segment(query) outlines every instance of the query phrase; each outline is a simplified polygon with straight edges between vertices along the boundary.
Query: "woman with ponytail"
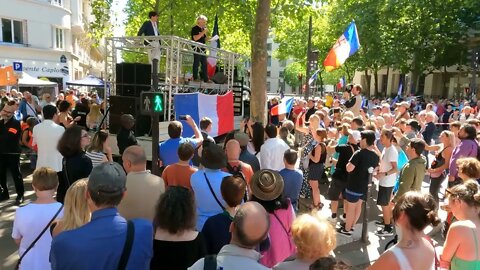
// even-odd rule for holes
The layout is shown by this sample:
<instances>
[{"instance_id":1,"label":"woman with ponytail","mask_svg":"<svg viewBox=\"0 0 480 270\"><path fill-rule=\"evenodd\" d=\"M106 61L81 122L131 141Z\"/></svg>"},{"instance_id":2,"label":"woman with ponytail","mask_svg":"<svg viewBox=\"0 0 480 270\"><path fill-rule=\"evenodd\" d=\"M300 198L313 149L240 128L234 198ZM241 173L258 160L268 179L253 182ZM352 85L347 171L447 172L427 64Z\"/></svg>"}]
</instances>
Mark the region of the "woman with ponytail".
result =
<instances>
[{"instance_id":1,"label":"woman with ponytail","mask_svg":"<svg viewBox=\"0 0 480 270\"><path fill-rule=\"evenodd\" d=\"M442 269L460 270L480 269L480 254L479 250L480 228L480 188L476 181L470 180L446 190L450 209L458 221L451 224L446 239L441 257L441 265Z\"/></svg>"},{"instance_id":2,"label":"woman with ponytail","mask_svg":"<svg viewBox=\"0 0 480 270\"><path fill-rule=\"evenodd\" d=\"M439 224L440 220L437 215L437 205L431 194L424 194L414 191L409 191L400 197L393 210L393 218L395 222L395 230L398 237L398 243L396 244L386 252L368 269L371 270L381 270L385 269L396 270L396 269L409 270L419 269L426 270L431 270L436 269L435 248L423 231L429 225L435 226Z\"/></svg>"}]
</instances>

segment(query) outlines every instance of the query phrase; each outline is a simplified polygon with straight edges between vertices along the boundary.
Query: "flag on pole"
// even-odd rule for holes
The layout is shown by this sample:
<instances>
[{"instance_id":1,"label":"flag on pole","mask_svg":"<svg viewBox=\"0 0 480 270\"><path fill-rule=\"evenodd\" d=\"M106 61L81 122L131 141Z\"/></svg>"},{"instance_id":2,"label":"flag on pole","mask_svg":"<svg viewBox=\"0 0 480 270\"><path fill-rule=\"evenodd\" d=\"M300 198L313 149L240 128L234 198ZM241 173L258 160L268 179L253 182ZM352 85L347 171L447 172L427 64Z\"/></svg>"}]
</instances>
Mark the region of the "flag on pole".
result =
<instances>
[{"instance_id":1,"label":"flag on pole","mask_svg":"<svg viewBox=\"0 0 480 270\"><path fill-rule=\"evenodd\" d=\"M343 65L347 58L349 57L359 50L360 44L357 30L356 25L354 21L351 23L333 46L323 63L326 71L331 71Z\"/></svg>"},{"instance_id":2,"label":"flag on pole","mask_svg":"<svg viewBox=\"0 0 480 270\"><path fill-rule=\"evenodd\" d=\"M402 95L403 87L403 79L401 75L399 85L397 93L397 96L401 96Z\"/></svg>"},{"instance_id":3,"label":"flag on pole","mask_svg":"<svg viewBox=\"0 0 480 270\"><path fill-rule=\"evenodd\" d=\"M271 116L283 114L288 114L291 110L293 106L294 97L285 97L283 98L282 98L278 105L275 106L271 108Z\"/></svg>"},{"instance_id":4,"label":"flag on pole","mask_svg":"<svg viewBox=\"0 0 480 270\"><path fill-rule=\"evenodd\" d=\"M315 72L310 78L308 82L308 85L310 85L316 80L318 76L318 71L319 73L320 69L316 70Z\"/></svg>"},{"instance_id":5,"label":"flag on pole","mask_svg":"<svg viewBox=\"0 0 480 270\"><path fill-rule=\"evenodd\" d=\"M213 77L215 75L216 69L216 65L217 61L216 56L218 51L214 49L210 49L209 56L207 59L207 73L209 78ZM210 46L213 48L220 48L219 32L218 25L218 15L215 16L214 26L212 34L212 38L210 40Z\"/></svg>"}]
</instances>

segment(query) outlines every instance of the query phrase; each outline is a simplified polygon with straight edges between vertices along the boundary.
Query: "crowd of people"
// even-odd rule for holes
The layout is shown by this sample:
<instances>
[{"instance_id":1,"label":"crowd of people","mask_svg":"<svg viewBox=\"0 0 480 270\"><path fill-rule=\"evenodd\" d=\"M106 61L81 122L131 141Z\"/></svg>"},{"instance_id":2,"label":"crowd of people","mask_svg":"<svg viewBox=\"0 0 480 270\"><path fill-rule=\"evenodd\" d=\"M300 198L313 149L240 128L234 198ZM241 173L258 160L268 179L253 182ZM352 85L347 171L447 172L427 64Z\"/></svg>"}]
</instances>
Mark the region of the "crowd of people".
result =
<instances>
[{"instance_id":1,"label":"crowd of people","mask_svg":"<svg viewBox=\"0 0 480 270\"><path fill-rule=\"evenodd\" d=\"M39 103L34 116L29 114L34 96L25 91L21 100L11 99L19 94L10 92L2 106L0 126L0 157L2 200L9 199L5 170L11 170L17 193L16 204L23 203L24 186L19 167L20 143L30 141L31 149L37 156L32 184L37 199L17 209L11 237L19 244L20 269L313 269L349 269L332 257L337 237L351 237L362 212L362 203L366 201L371 177L378 188L376 202L382 213L376 233L380 237L398 236L398 243L382 255L370 268L433 269L440 267L455 269L480 265L477 239L480 235L479 154L480 104L469 101L456 102L445 100L426 102L406 99L396 102L374 99L366 101L361 96L362 86L356 85L341 98L296 100L291 113L270 118L266 124L246 119L220 142L209 136L214 121L203 117L198 124L188 115L184 121L171 121L168 126L169 139L158 145L162 175L154 175L147 168L147 159L144 149L138 145L133 130L136 121L132 115L123 115L117 137L120 159L114 159L107 132L89 124L90 113L102 107L93 97L74 100L75 106L66 106L64 101ZM439 204L450 213L446 223L448 229L443 253L437 256L434 247L422 231L428 226L437 226ZM29 116L39 118L39 123L25 130L28 136L24 141L22 125L28 125ZM194 137L183 137L183 127L186 123L194 131ZM330 204L331 215L322 218L320 210ZM73 117L71 107L90 109ZM428 194L420 192L425 179L430 181ZM446 179L449 188L441 188Z\"/></svg>"}]
</instances>

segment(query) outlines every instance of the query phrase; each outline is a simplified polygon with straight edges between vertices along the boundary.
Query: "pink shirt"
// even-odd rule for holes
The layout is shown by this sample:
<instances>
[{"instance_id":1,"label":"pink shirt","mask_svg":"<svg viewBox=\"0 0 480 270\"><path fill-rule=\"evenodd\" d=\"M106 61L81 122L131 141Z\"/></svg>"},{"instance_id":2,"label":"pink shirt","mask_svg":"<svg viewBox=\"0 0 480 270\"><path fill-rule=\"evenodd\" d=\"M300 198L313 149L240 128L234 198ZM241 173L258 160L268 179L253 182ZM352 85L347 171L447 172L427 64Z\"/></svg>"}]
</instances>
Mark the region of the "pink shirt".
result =
<instances>
[{"instance_id":1,"label":"pink shirt","mask_svg":"<svg viewBox=\"0 0 480 270\"><path fill-rule=\"evenodd\" d=\"M280 262L284 261L287 258L296 252L296 248L293 241L291 237L291 226L295 217L292 205L289 200L289 205L287 209L281 209L275 210L275 214L269 214L270 218L270 227L269 232L270 246L269 250L262 252L262 256L260 260L260 263L267 267L271 268Z\"/></svg>"}]
</instances>

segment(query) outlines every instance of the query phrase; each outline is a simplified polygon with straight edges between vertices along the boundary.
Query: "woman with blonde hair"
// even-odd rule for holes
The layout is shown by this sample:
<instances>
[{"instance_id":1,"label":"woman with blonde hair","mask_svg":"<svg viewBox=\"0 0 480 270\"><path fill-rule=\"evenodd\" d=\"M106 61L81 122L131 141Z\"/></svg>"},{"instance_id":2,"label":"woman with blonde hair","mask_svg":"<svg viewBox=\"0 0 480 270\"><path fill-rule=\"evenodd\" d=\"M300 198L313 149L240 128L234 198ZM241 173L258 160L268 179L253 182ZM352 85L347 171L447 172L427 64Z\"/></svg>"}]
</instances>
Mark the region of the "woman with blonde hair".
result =
<instances>
[{"instance_id":1,"label":"woman with blonde hair","mask_svg":"<svg viewBox=\"0 0 480 270\"><path fill-rule=\"evenodd\" d=\"M429 169L427 170L430 175L430 186L429 190L431 194L437 203L439 202L439 197L438 195L442 184L446 178L447 174L446 170L447 170L449 166L449 162L454 148L454 143L455 135L450 131L441 131L439 138L440 144L425 147L427 151L436 151L435 159L432 163Z\"/></svg>"},{"instance_id":2,"label":"woman with blonde hair","mask_svg":"<svg viewBox=\"0 0 480 270\"><path fill-rule=\"evenodd\" d=\"M440 258L440 262L442 269L462 270L479 269L480 265L480 250L479 246L480 230L480 215L479 211L480 205L480 188L477 182L471 180L455 186L447 190L448 205L454 215L458 220L450 225L444 245L442 254Z\"/></svg>"},{"instance_id":3,"label":"woman with blonde hair","mask_svg":"<svg viewBox=\"0 0 480 270\"><path fill-rule=\"evenodd\" d=\"M103 117L103 115L100 110L101 109L99 105L95 103L93 103L90 108L90 112L87 115L86 120L87 124L87 128L91 129L95 129L99 128L99 125Z\"/></svg>"},{"instance_id":4,"label":"woman with blonde hair","mask_svg":"<svg viewBox=\"0 0 480 270\"><path fill-rule=\"evenodd\" d=\"M295 255L276 265L273 269L276 270L308 270L311 264L318 260L318 259L328 257L336 245L336 232L332 225L327 221L320 217L319 213L313 214L304 214L296 218L293 223L291 229L292 237L297 249L296 255Z\"/></svg>"},{"instance_id":5,"label":"woman with blonde hair","mask_svg":"<svg viewBox=\"0 0 480 270\"><path fill-rule=\"evenodd\" d=\"M91 215L85 196L87 189L88 178L84 178L77 181L71 185L68 189L66 193L64 204L64 214L62 219L57 220L51 225L50 230L52 237L56 236L60 233L64 231L72 230L80 227L84 225L90 221Z\"/></svg>"}]
</instances>

